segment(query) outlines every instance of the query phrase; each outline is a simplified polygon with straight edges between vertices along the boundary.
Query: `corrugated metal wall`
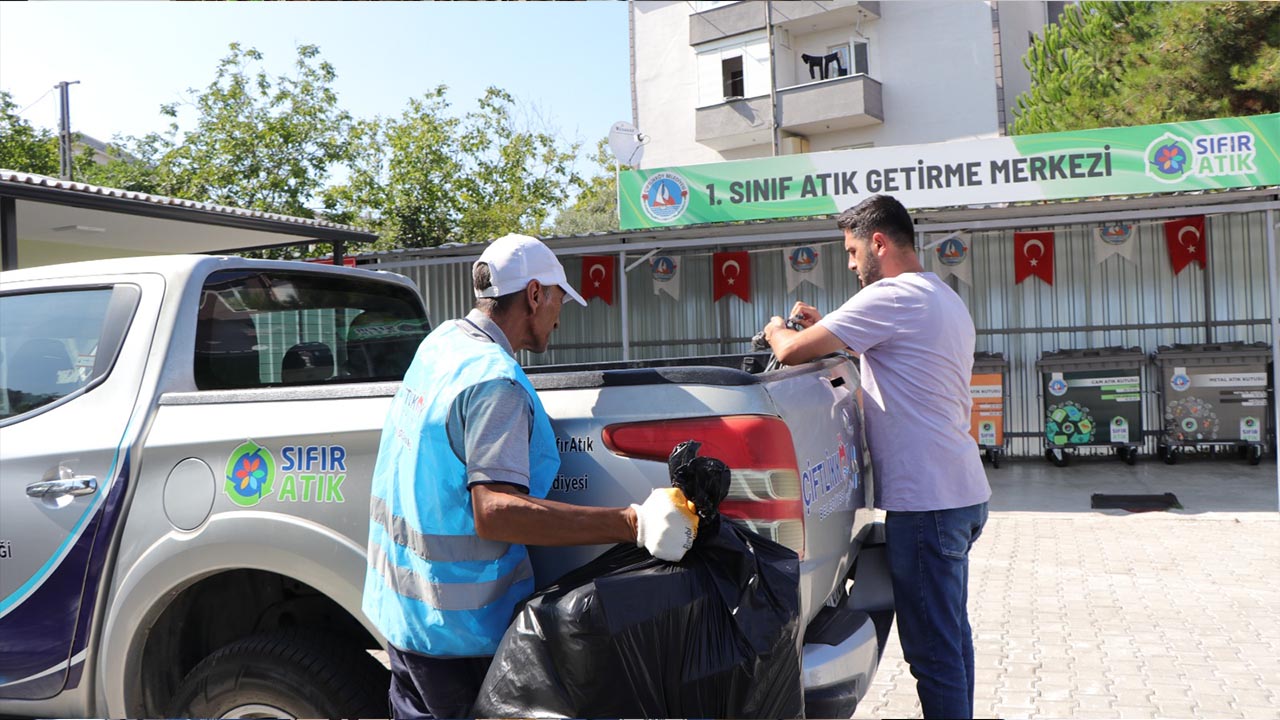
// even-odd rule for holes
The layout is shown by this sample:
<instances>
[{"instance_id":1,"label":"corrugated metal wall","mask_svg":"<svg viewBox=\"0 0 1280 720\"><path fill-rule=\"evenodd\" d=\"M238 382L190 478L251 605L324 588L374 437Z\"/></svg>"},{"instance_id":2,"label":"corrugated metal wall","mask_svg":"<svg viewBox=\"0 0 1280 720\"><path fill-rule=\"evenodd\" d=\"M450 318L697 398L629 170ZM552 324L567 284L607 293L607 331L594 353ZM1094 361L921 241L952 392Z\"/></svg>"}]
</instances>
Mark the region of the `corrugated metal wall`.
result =
<instances>
[{"instance_id":1,"label":"corrugated metal wall","mask_svg":"<svg viewBox=\"0 0 1280 720\"><path fill-rule=\"evenodd\" d=\"M339 318L333 309L311 309L300 311L285 311L257 314L256 318L259 343L259 374L263 382L280 382L282 378L282 361L287 351L297 343L312 342L322 342L335 352L339 352L345 343L339 341ZM341 326L345 331L345 323L350 323L351 315L341 319Z\"/></svg>"},{"instance_id":2,"label":"corrugated metal wall","mask_svg":"<svg viewBox=\"0 0 1280 720\"><path fill-rule=\"evenodd\" d=\"M1013 230L975 232L968 236L973 266L973 288L951 281L971 310L978 333L977 350L1002 353L1010 362L1008 433L1035 433L1034 437L1011 440L1011 454L1040 454L1042 423L1036 360L1047 350L1137 346L1148 354L1165 344L1240 341L1270 341L1265 212L1210 215L1206 220L1208 271L1193 265L1174 277L1165 243L1162 220L1140 222L1135 228L1135 264L1117 256L1095 263L1093 225L1026 226L1020 230L1052 229L1055 233L1055 275L1052 287L1035 277L1014 284ZM834 228L830 242L811 243L822 255L823 290L806 283L787 293L782 246L752 247L752 302L745 303L733 295L712 303L711 253L745 248L726 244L677 254L682 282L680 301L654 291L648 261L627 273L631 359L645 359L746 352L751 338L772 315L786 315L795 301L802 300L828 313L857 291L857 279L848 271L839 233ZM535 365L622 360L622 325L620 296L612 306L595 299L585 308L569 303L546 354L522 353L521 363ZM413 279L422 290L433 322L464 315L471 306L470 262L395 269ZM1149 432L1160 425L1154 368L1144 368L1144 426ZM581 258L565 256L564 263L571 283L581 278ZM639 258L639 253L628 256L627 265ZM942 235L925 235L926 244Z\"/></svg>"},{"instance_id":3,"label":"corrugated metal wall","mask_svg":"<svg viewBox=\"0 0 1280 720\"><path fill-rule=\"evenodd\" d=\"M1161 220L1142 222L1135 227L1135 263L1115 255L1100 263L1095 262L1093 224L1045 228L1027 227L1022 230L1050 229L1055 231L1055 278L1052 287L1033 277L1014 284L1012 230L976 233L968 237L972 252L974 288L958 285L958 292L970 307L978 333L977 350L1002 353L1010 363L1007 428L1010 432L1034 432L1036 438L1012 440L1011 454L1038 454L1043 448L1038 433L1042 432L1040 378L1034 366L1042 353L1064 349L1138 347L1148 354L1169 343L1242 342L1270 341L1265 212L1207 216L1208 260L1206 272L1193 265L1173 275ZM1157 430L1162 416L1154 367L1144 367L1144 429ZM1209 314L1206 318L1206 280L1209 285ZM1206 320L1222 324L1207 329ZM1145 450L1155 452L1153 439Z\"/></svg>"}]
</instances>

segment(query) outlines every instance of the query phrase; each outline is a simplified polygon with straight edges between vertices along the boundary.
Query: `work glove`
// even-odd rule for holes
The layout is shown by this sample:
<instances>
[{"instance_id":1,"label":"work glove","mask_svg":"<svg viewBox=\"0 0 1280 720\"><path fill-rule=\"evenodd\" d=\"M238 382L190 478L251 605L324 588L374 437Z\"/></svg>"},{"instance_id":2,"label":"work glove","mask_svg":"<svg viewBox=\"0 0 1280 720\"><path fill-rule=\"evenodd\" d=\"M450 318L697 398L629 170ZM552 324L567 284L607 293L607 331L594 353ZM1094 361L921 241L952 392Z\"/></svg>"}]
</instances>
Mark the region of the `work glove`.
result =
<instances>
[{"instance_id":1,"label":"work glove","mask_svg":"<svg viewBox=\"0 0 1280 720\"><path fill-rule=\"evenodd\" d=\"M656 558L670 562L678 562L691 547L696 536L699 521L694 505L680 489L673 487L654 489L642 505L631 504L637 519L637 546L645 548Z\"/></svg>"}]
</instances>

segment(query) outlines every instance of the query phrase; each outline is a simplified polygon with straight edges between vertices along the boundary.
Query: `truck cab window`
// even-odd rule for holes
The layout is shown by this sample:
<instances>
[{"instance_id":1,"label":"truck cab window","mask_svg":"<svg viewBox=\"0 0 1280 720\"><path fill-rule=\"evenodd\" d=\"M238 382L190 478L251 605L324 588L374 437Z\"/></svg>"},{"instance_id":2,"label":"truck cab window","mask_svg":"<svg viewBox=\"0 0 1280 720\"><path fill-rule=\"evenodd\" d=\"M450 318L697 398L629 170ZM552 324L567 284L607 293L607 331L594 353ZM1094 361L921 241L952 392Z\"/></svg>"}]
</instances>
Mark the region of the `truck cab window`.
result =
<instances>
[{"instance_id":1,"label":"truck cab window","mask_svg":"<svg viewBox=\"0 0 1280 720\"><path fill-rule=\"evenodd\" d=\"M202 390L400 380L429 327L417 297L408 289L390 288L384 283L312 273L245 271L214 272L205 282L199 307L193 369L197 387Z\"/></svg>"},{"instance_id":2,"label":"truck cab window","mask_svg":"<svg viewBox=\"0 0 1280 720\"><path fill-rule=\"evenodd\" d=\"M96 358L112 291L110 287L68 291L27 293L0 296L0 389L0 421L53 403L87 386L95 377Z\"/></svg>"}]
</instances>

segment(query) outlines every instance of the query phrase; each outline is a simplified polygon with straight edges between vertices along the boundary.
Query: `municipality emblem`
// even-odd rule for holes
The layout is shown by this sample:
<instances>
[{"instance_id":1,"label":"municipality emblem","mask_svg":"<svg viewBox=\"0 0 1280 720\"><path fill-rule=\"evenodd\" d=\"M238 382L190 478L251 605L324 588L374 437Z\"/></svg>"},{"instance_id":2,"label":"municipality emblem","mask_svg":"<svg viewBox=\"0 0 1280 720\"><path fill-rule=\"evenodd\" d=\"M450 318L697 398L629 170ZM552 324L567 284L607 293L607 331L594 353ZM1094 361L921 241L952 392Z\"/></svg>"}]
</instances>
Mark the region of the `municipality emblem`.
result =
<instances>
[{"instance_id":1,"label":"municipality emblem","mask_svg":"<svg viewBox=\"0 0 1280 720\"><path fill-rule=\"evenodd\" d=\"M687 208L689 193L687 184L680 174L669 172L659 172L649 178L643 187L641 197L643 210L650 219L662 223L672 222L681 216Z\"/></svg>"},{"instance_id":2,"label":"municipality emblem","mask_svg":"<svg viewBox=\"0 0 1280 720\"><path fill-rule=\"evenodd\" d=\"M795 248L788 256L788 261L793 271L800 272L809 272L813 270L816 265L818 257L817 253L812 247L806 246Z\"/></svg>"},{"instance_id":3,"label":"municipality emblem","mask_svg":"<svg viewBox=\"0 0 1280 720\"><path fill-rule=\"evenodd\" d=\"M672 257L664 255L654 258L652 265L652 272L654 280L660 282L670 281L674 276L677 269L677 265Z\"/></svg>"},{"instance_id":4,"label":"municipality emblem","mask_svg":"<svg viewBox=\"0 0 1280 720\"><path fill-rule=\"evenodd\" d=\"M1097 235L1106 243L1112 245L1123 245L1128 241L1131 235L1133 226L1128 224L1121 224L1101 227Z\"/></svg>"},{"instance_id":5,"label":"municipality emblem","mask_svg":"<svg viewBox=\"0 0 1280 720\"><path fill-rule=\"evenodd\" d=\"M940 244L936 249L937 255L940 262L944 265L952 267L959 265L964 262L967 254L967 248L963 242L958 238L953 237Z\"/></svg>"}]
</instances>

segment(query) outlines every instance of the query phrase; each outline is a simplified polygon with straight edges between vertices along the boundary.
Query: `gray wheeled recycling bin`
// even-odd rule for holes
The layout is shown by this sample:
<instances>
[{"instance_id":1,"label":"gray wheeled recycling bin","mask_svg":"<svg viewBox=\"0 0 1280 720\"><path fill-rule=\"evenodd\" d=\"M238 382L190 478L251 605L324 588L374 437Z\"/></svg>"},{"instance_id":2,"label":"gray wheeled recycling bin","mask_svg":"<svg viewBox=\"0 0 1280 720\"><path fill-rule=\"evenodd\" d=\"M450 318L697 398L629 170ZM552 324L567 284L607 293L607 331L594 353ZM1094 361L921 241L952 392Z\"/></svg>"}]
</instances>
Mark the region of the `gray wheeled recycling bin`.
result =
<instances>
[{"instance_id":1,"label":"gray wheeled recycling bin","mask_svg":"<svg viewBox=\"0 0 1280 720\"><path fill-rule=\"evenodd\" d=\"M1001 458L1005 451L1005 419L1007 415L1008 374L1009 364L1001 353L975 352L970 386L972 405L970 431L985 458L989 460L994 468L999 468Z\"/></svg>"},{"instance_id":2,"label":"gray wheeled recycling bin","mask_svg":"<svg viewBox=\"0 0 1280 720\"><path fill-rule=\"evenodd\" d=\"M1044 354L1036 364L1041 376L1041 391L1045 437L1045 456L1057 466L1067 465L1069 454L1083 447L1111 447L1122 460L1131 465L1135 462L1139 447L1143 440L1142 404L1142 374L1149 358L1138 348L1110 347L1101 349L1068 349Z\"/></svg>"},{"instance_id":3,"label":"gray wheeled recycling bin","mask_svg":"<svg viewBox=\"0 0 1280 720\"><path fill-rule=\"evenodd\" d=\"M1270 392L1270 347L1265 343L1234 342L1218 344L1179 344L1161 347L1151 356L1158 370L1163 432L1158 442L1158 453L1168 464L1176 463L1178 449L1202 446L1232 446L1252 464L1257 464L1263 456L1273 431Z\"/></svg>"}]
</instances>

